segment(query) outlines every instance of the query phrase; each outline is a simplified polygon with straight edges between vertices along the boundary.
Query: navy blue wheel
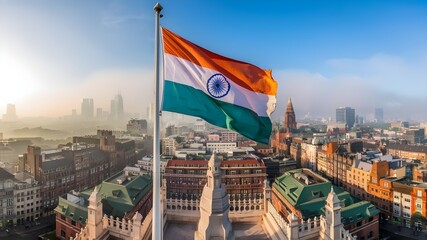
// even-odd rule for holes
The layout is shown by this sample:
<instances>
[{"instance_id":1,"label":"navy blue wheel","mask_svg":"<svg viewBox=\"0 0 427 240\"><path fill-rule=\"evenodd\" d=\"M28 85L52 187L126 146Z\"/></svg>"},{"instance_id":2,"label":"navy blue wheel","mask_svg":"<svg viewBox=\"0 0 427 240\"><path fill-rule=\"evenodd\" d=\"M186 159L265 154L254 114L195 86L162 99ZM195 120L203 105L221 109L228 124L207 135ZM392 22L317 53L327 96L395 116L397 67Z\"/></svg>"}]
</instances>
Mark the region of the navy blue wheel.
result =
<instances>
[{"instance_id":1,"label":"navy blue wheel","mask_svg":"<svg viewBox=\"0 0 427 240\"><path fill-rule=\"evenodd\" d=\"M230 89L230 84L225 77L221 74L214 74L208 79L207 84L207 90L210 95L215 98L221 98L227 95Z\"/></svg>"}]
</instances>

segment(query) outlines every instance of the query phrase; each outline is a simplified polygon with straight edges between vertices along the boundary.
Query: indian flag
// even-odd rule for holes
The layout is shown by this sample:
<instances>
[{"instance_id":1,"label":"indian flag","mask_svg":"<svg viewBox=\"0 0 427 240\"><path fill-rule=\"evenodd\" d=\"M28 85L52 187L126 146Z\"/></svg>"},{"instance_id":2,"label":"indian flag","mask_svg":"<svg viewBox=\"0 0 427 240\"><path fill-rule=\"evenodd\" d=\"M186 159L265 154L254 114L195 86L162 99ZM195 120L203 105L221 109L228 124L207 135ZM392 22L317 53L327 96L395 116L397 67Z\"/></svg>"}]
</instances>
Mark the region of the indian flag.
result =
<instances>
[{"instance_id":1,"label":"indian flag","mask_svg":"<svg viewBox=\"0 0 427 240\"><path fill-rule=\"evenodd\" d=\"M232 130L255 141L268 144L272 128L270 114L275 110L277 83L271 75L271 71L265 70L251 64L235 60L216 54L196 45L166 29L162 28L164 51L164 79L163 110L199 117L214 125Z\"/></svg>"}]
</instances>

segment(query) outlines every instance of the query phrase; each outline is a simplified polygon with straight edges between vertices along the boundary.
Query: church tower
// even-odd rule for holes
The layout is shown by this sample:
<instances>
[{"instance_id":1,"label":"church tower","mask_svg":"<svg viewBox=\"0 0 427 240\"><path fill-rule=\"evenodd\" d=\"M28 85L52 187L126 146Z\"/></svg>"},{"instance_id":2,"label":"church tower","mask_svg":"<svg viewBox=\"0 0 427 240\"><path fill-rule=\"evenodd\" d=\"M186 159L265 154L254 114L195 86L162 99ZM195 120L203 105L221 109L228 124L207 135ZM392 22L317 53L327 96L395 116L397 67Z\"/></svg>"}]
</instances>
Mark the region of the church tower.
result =
<instances>
[{"instance_id":1,"label":"church tower","mask_svg":"<svg viewBox=\"0 0 427 240\"><path fill-rule=\"evenodd\" d=\"M284 119L284 127L286 132L289 133L297 129L297 125L296 118L291 98L289 98L287 105L285 114Z\"/></svg>"},{"instance_id":2,"label":"church tower","mask_svg":"<svg viewBox=\"0 0 427 240\"><path fill-rule=\"evenodd\" d=\"M207 182L203 190L200 202L200 217L194 239L201 240L221 239L226 240L234 240L234 234L231 223L229 219L229 202L225 186L222 183L222 175L220 167L221 161L214 153L208 162Z\"/></svg>"}]
</instances>

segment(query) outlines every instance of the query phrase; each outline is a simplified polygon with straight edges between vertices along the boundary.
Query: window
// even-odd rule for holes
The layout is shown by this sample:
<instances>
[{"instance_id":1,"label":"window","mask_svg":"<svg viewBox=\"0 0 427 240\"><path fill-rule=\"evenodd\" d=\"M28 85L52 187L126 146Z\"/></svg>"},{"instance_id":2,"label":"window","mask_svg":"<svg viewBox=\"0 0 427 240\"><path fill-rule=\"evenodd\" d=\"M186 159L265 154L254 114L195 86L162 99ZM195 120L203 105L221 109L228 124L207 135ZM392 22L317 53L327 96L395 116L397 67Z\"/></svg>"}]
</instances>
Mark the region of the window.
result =
<instances>
[{"instance_id":1,"label":"window","mask_svg":"<svg viewBox=\"0 0 427 240\"><path fill-rule=\"evenodd\" d=\"M417 201L416 199L416 206L417 210L422 210L422 200L418 199Z\"/></svg>"},{"instance_id":2,"label":"window","mask_svg":"<svg viewBox=\"0 0 427 240\"><path fill-rule=\"evenodd\" d=\"M422 197L422 190L417 190L417 195L418 197Z\"/></svg>"}]
</instances>

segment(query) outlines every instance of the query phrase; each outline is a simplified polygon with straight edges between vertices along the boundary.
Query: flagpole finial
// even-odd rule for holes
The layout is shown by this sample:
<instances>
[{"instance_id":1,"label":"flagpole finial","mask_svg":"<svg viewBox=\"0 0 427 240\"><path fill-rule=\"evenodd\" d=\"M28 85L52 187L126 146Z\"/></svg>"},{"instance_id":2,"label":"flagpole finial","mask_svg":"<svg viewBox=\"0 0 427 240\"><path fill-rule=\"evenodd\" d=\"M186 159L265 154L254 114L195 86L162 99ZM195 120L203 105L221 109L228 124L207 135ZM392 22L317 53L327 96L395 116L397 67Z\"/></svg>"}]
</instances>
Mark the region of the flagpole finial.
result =
<instances>
[{"instance_id":1,"label":"flagpole finial","mask_svg":"<svg viewBox=\"0 0 427 240\"><path fill-rule=\"evenodd\" d=\"M160 13L163 8L159 3L156 3L156 4L153 9L158 13Z\"/></svg>"}]
</instances>

